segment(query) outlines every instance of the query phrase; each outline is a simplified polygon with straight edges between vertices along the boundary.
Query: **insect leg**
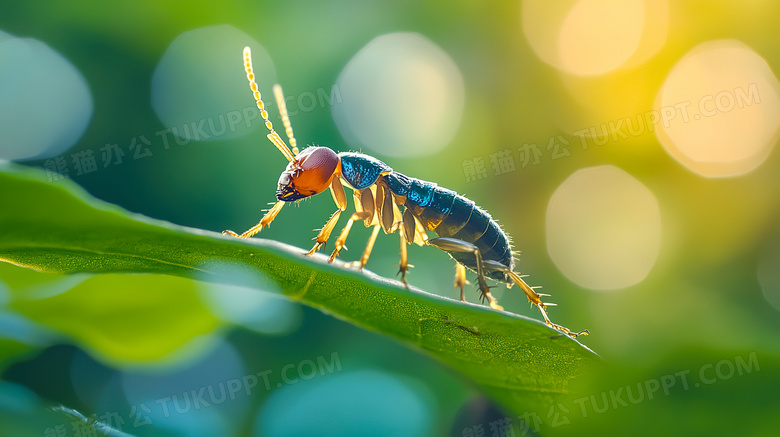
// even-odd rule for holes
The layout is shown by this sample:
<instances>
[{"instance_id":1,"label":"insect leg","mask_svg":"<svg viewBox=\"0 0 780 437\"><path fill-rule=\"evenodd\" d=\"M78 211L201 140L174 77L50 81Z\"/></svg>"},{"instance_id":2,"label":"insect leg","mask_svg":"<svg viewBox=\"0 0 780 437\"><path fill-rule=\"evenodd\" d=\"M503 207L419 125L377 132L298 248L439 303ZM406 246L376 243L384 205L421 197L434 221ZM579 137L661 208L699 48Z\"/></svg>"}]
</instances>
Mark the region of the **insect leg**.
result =
<instances>
[{"instance_id":1,"label":"insect leg","mask_svg":"<svg viewBox=\"0 0 780 437\"><path fill-rule=\"evenodd\" d=\"M267 212L263 217L259 223L245 232L240 235L230 230L223 231L223 234L231 235L231 236L239 238L247 238L252 236L256 234L271 223L277 215L284 205L285 202L281 201L277 201Z\"/></svg>"},{"instance_id":2,"label":"insect leg","mask_svg":"<svg viewBox=\"0 0 780 437\"><path fill-rule=\"evenodd\" d=\"M312 249L305 254L311 255L317 251L320 247L324 247L341 214L342 210L335 211L326 223L320 230L318 234L315 238L316 242Z\"/></svg>"},{"instance_id":3,"label":"insect leg","mask_svg":"<svg viewBox=\"0 0 780 437\"><path fill-rule=\"evenodd\" d=\"M374 185L366 189L353 191L353 197L355 208L357 213L362 213L365 226L369 227L373 226L374 228L371 235L368 240L362 256L360 260L349 263L350 266L358 266L359 271L363 269L369 258L379 231L381 228L379 222L379 216L376 211L375 200L375 193L378 187Z\"/></svg>"},{"instance_id":4,"label":"insect leg","mask_svg":"<svg viewBox=\"0 0 780 437\"><path fill-rule=\"evenodd\" d=\"M463 264L456 262L456 270L455 277L454 286L460 288L461 296L460 294L461 301L466 302L465 295L465 286L468 282L466 279L466 272L465 267Z\"/></svg>"},{"instance_id":5,"label":"insect leg","mask_svg":"<svg viewBox=\"0 0 780 437\"><path fill-rule=\"evenodd\" d=\"M343 186L339 177L334 177L331 183L330 189L334 202L341 211L346 210L347 204L346 195Z\"/></svg>"},{"instance_id":6,"label":"insect leg","mask_svg":"<svg viewBox=\"0 0 780 437\"><path fill-rule=\"evenodd\" d=\"M320 229L318 234L315 238L316 242L313 248L305 254L310 255L317 251L320 247L324 247L340 216L341 212L345 210L347 206L346 196L342 185L338 177L334 177L331 183L330 190L334 201L339 209L331 215L331 216L324 226Z\"/></svg>"},{"instance_id":7,"label":"insect leg","mask_svg":"<svg viewBox=\"0 0 780 437\"><path fill-rule=\"evenodd\" d=\"M499 310L504 310L498 303L496 299L491 295L489 289L492 288L488 286L484 276L484 268L481 253L478 248L474 244L461 240L444 237L428 240L428 244L448 252L453 252L474 253L476 260L477 272L479 289L483 297L487 299L491 308Z\"/></svg>"},{"instance_id":8,"label":"insect leg","mask_svg":"<svg viewBox=\"0 0 780 437\"><path fill-rule=\"evenodd\" d=\"M377 192L376 202L380 204L377 210L381 217L381 226L386 234L393 232L395 222L394 217L394 212L392 196L388 188L383 185L379 185ZM379 200L381 197L381 204Z\"/></svg>"},{"instance_id":9,"label":"insect leg","mask_svg":"<svg viewBox=\"0 0 780 437\"><path fill-rule=\"evenodd\" d=\"M561 331L574 338L580 335L589 335L589 330L584 330L577 332L572 332L567 328L552 322L549 318L546 311L546 307L556 305L549 303L545 303L541 301L541 296L550 296L548 295L543 295L538 293L522 279L522 277L511 271L504 265L504 272L521 288L528 298L539 310L543 316L548 326Z\"/></svg>"},{"instance_id":10,"label":"insect leg","mask_svg":"<svg viewBox=\"0 0 780 437\"><path fill-rule=\"evenodd\" d=\"M353 199L355 203L356 211L360 212L364 210L367 214L364 223L367 228L374 224L378 224L378 220L375 221L376 214L375 211L375 203L373 190L377 189L373 186L363 190L355 190L353 193Z\"/></svg>"},{"instance_id":11,"label":"insect leg","mask_svg":"<svg viewBox=\"0 0 780 437\"><path fill-rule=\"evenodd\" d=\"M405 287L408 288L408 284L405 278L406 272L413 266L408 264L407 249L407 243L403 229L399 229L400 241L400 255L399 272L397 272L401 274L401 279Z\"/></svg>"},{"instance_id":12,"label":"insect leg","mask_svg":"<svg viewBox=\"0 0 780 437\"><path fill-rule=\"evenodd\" d=\"M359 263L359 269L362 270L366 264L369 258L373 248L376 239L380 229L381 229L380 225L375 225L371 235L368 241L364 252Z\"/></svg>"},{"instance_id":13,"label":"insect leg","mask_svg":"<svg viewBox=\"0 0 780 437\"><path fill-rule=\"evenodd\" d=\"M353 224L357 220L364 220L368 216L368 212L357 212L352 214L335 243L335 247L329 259L329 262L333 262L338 255L341 249L345 247L344 244Z\"/></svg>"},{"instance_id":14,"label":"insect leg","mask_svg":"<svg viewBox=\"0 0 780 437\"><path fill-rule=\"evenodd\" d=\"M495 261L488 260L483 262L483 267L488 271L497 271L502 272L509 276L515 284L517 284L526 295L533 305L536 305L548 326L561 331L574 338L580 335L587 335L590 333L586 330L578 332L572 332L567 328L551 322L545 309L549 306L555 306L555 304L542 302L541 297L550 295L537 293L534 287L530 286L522 279L523 277L510 270L507 266Z\"/></svg>"},{"instance_id":15,"label":"insect leg","mask_svg":"<svg viewBox=\"0 0 780 437\"><path fill-rule=\"evenodd\" d=\"M403 226L399 232L403 233L404 237L408 244L410 244L414 241L415 237L415 230L416 222L411 210L407 208L404 211L402 216Z\"/></svg>"},{"instance_id":16,"label":"insect leg","mask_svg":"<svg viewBox=\"0 0 780 437\"><path fill-rule=\"evenodd\" d=\"M413 241L416 244L420 246L428 245L428 236L425 228L417 217L414 217L415 225L415 237Z\"/></svg>"}]
</instances>

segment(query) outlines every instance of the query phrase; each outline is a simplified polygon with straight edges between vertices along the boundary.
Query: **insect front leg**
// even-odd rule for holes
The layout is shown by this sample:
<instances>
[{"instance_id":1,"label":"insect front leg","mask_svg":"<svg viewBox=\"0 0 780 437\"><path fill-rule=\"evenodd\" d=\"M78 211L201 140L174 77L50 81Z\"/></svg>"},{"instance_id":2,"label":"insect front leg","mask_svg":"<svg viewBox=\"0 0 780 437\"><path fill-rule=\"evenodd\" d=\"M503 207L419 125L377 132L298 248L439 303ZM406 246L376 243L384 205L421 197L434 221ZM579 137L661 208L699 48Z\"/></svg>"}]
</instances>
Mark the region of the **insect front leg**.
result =
<instances>
[{"instance_id":1,"label":"insect front leg","mask_svg":"<svg viewBox=\"0 0 780 437\"><path fill-rule=\"evenodd\" d=\"M362 270L365 266L373 249L380 227L378 214L376 212L375 199L376 185L363 190L355 190L353 193L353 199L355 204L355 208L358 213L363 213L365 227L373 226L373 231L367 242L366 246L361 259L349 264L352 265L357 265L359 270Z\"/></svg>"},{"instance_id":2,"label":"insect front leg","mask_svg":"<svg viewBox=\"0 0 780 437\"><path fill-rule=\"evenodd\" d=\"M444 237L428 240L428 244L448 252L452 252L473 253L476 259L477 273L479 290L483 298L487 299L491 308L498 310L504 310L498 303L497 300L490 292L490 288L487 284L484 274L484 270L482 256L477 246L471 243L461 240Z\"/></svg>"},{"instance_id":3,"label":"insect front leg","mask_svg":"<svg viewBox=\"0 0 780 437\"><path fill-rule=\"evenodd\" d=\"M318 234L315 238L316 242L312 249L305 254L311 255L317 251L321 247L325 246L330 235L335 227L336 223L337 223L342 211L338 210L333 213L329 219L321 229L320 229Z\"/></svg>"},{"instance_id":4,"label":"insect front leg","mask_svg":"<svg viewBox=\"0 0 780 437\"><path fill-rule=\"evenodd\" d=\"M334 201L339 209L331 215L331 216L324 226L320 229L318 234L315 238L316 242L312 249L305 254L311 255L317 251L320 247L324 247L338 220L341 214L347 207L346 195L342 185L338 177L334 177L331 183L330 190Z\"/></svg>"},{"instance_id":5,"label":"insect front leg","mask_svg":"<svg viewBox=\"0 0 780 437\"><path fill-rule=\"evenodd\" d=\"M234 237L241 238L247 238L252 236L260 232L263 228L267 226L272 222L284 205L285 202L281 201L277 201L270 210L269 209L258 224L241 234L240 235L230 230L222 231L223 235L230 235Z\"/></svg>"}]
</instances>

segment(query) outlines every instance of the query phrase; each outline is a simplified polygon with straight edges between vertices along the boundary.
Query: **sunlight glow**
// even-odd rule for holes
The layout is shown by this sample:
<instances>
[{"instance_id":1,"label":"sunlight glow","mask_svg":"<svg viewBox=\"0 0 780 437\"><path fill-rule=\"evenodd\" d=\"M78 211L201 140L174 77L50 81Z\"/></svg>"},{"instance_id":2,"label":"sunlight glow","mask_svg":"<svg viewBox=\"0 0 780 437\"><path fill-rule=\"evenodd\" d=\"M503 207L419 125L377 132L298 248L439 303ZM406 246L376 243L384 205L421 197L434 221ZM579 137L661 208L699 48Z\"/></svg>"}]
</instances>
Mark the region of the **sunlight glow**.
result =
<instances>
[{"instance_id":1,"label":"sunlight glow","mask_svg":"<svg viewBox=\"0 0 780 437\"><path fill-rule=\"evenodd\" d=\"M664 0L569 0L550 2L539 0L527 0L522 5L522 25L524 34L534 51L542 60L566 73L583 76L601 75L621 67L628 67L640 64L654 55L665 43L668 30L668 2Z\"/></svg>"},{"instance_id":2,"label":"sunlight glow","mask_svg":"<svg viewBox=\"0 0 780 437\"><path fill-rule=\"evenodd\" d=\"M337 83L344 102L332 107L333 117L340 131L351 147L359 150L364 147L386 156L423 156L435 153L449 144L458 129L463 114L465 94L463 78L458 68L449 55L427 38L415 33L394 33L380 36L369 42L349 61L340 74Z\"/></svg>"},{"instance_id":3,"label":"sunlight glow","mask_svg":"<svg viewBox=\"0 0 780 437\"><path fill-rule=\"evenodd\" d=\"M43 42L30 38L17 38L0 30L0 159L14 160L50 158L62 154L77 142L85 131L91 119L93 108L92 96L86 80L78 70L69 60Z\"/></svg>"},{"instance_id":4,"label":"sunlight glow","mask_svg":"<svg viewBox=\"0 0 780 437\"><path fill-rule=\"evenodd\" d=\"M270 89L276 81L275 67L267 52L250 36L230 25L220 25L190 30L179 35L171 43L160 60L152 76L151 95L152 106L159 119L176 137L193 141L216 141L241 137L262 123L252 97L243 67L242 56L243 48L248 45L252 48L253 62L258 83L264 96L271 96Z\"/></svg>"},{"instance_id":5,"label":"sunlight glow","mask_svg":"<svg viewBox=\"0 0 780 437\"><path fill-rule=\"evenodd\" d=\"M689 169L701 175L710 177L739 175L750 171L762 164L773 148L780 124L780 85L766 61L752 49L735 40L720 40L700 44L683 57L671 70L656 99L661 123L656 131L657 137L668 153Z\"/></svg>"},{"instance_id":6,"label":"sunlight glow","mask_svg":"<svg viewBox=\"0 0 780 437\"><path fill-rule=\"evenodd\" d=\"M554 263L568 279L585 288L604 290L624 288L637 284L645 278L654 264L659 252L661 237L661 221L658 203L652 192L640 182L624 171L614 166L600 166L578 170L562 183L551 197L546 214L546 234L548 251Z\"/></svg>"}]
</instances>

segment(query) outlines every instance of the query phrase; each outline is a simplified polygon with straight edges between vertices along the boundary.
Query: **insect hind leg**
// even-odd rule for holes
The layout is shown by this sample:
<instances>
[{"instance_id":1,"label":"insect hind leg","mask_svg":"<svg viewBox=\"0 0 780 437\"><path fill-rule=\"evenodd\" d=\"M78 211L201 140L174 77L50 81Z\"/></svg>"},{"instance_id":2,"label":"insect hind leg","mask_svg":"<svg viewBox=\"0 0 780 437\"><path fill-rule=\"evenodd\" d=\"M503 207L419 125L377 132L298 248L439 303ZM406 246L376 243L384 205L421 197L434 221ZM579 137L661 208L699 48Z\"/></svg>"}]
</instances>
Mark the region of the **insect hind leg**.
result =
<instances>
[{"instance_id":1,"label":"insect hind leg","mask_svg":"<svg viewBox=\"0 0 780 437\"><path fill-rule=\"evenodd\" d=\"M489 271L498 271L507 275L526 295L531 303L537 307L541 313L547 325L553 328L563 332L570 337L575 338L580 335L588 335L589 331L585 330L574 332L563 326L553 323L548 316L546 309L549 306L555 306L556 304L542 302L541 297L550 295L546 294L537 293L534 287L530 286L522 279L523 277L512 271L506 266L495 261L488 260L483 263L484 268Z\"/></svg>"},{"instance_id":2,"label":"insect hind leg","mask_svg":"<svg viewBox=\"0 0 780 437\"><path fill-rule=\"evenodd\" d=\"M487 300L491 308L498 310L503 310L503 307L499 305L497 300L490 292L490 288L487 284L485 277L485 270L481 253L477 246L471 243L457 239L445 237L441 237L428 240L428 244L438 248L447 252L471 253L475 256L477 269L478 283L479 290L482 298Z\"/></svg>"},{"instance_id":3,"label":"insect hind leg","mask_svg":"<svg viewBox=\"0 0 780 437\"><path fill-rule=\"evenodd\" d=\"M510 279L521 288L529 299L540 311L547 325L562 332L571 337L574 338L580 335L589 335L588 331L573 332L567 328L552 322L547 314L546 308L555 304L546 303L542 302L541 297L546 295L538 293L522 279L522 277L513 272L505 265L493 260L483 260L480 251L474 244L461 240L450 238L438 238L429 240L429 244L442 250L449 252L474 253L476 260L479 288L483 298L488 300L492 308L497 309L502 309L497 303L496 299L491 295L485 280L485 273L494 272L502 272Z\"/></svg>"},{"instance_id":4,"label":"insect hind leg","mask_svg":"<svg viewBox=\"0 0 780 437\"><path fill-rule=\"evenodd\" d=\"M368 240L364 252L359 261L355 261L347 265L357 266L358 270L362 270L365 266L370 256L372 251L378 234L382 227L378 224L373 226L373 230L371 235Z\"/></svg>"},{"instance_id":5,"label":"insect hind leg","mask_svg":"<svg viewBox=\"0 0 780 437\"><path fill-rule=\"evenodd\" d=\"M542 302L540 297L549 295L538 293L522 279L522 277L507 269L506 273L523 291L532 303L537 306L548 326L561 331L575 339L578 335L588 335L589 333L588 329L577 332L574 332L563 326L553 323L548 316L546 309L549 306L555 306L555 304Z\"/></svg>"}]
</instances>

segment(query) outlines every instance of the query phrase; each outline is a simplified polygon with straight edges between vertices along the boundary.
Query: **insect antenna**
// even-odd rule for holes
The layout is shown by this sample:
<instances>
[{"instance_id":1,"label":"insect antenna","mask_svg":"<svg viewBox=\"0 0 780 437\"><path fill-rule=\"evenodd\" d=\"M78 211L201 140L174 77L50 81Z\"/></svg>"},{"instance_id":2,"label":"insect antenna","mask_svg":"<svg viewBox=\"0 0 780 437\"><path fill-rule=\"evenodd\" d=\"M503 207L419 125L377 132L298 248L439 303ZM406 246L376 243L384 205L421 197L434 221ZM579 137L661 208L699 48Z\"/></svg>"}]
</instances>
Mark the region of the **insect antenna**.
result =
<instances>
[{"instance_id":1,"label":"insect antenna","mask_svg":"<svg viewBox=\"0 0 780 437\"><path fill-rule=\"evenodd\" d=\"M251 51L247 45L243 50L244 62L244 66L250 86L258 108L267 128L270 133L266 136L289 161L295 161L295 156L286 144L274 129L272 124L268 117L268 114L264 107L264 103L255 80L255 77L252 66ZM288 137L293 132L289 126L289 118L284 124L288 129ZM297 154L297 146L295 149ZM283 111L286 113L286 109Z\"/></svg>"},{"instance_id":2,"label":"insect antenna","mask_svg":"<svg viewBox=\"0 0 780 437\"><path fill-rule=\"evenodd\" d=\"M288 138L294 155L297 155L299 151L297 147L297 142L294 136L287 110L281 85L277 84L273 86L273 90L279 109L286 132Z\"/></svg>"}]
</instances>

